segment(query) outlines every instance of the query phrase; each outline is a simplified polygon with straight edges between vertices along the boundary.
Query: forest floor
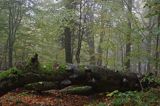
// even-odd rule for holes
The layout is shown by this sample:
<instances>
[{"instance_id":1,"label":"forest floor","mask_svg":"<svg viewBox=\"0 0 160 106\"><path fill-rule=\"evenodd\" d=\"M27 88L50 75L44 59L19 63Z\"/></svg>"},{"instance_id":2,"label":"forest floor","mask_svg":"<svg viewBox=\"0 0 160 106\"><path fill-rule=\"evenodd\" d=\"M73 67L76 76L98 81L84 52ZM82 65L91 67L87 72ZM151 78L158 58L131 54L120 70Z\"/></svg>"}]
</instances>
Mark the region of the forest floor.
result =
<instances>
[{"instance_id":1,"label":"forest floor","mask_svg":"<svg viewBox=\"0 0 160 106\"><path fill-rule=\"evenodd\" d=\"M144 92L129 91L124 93L123 93L116 91L109 93L99 94L87 96L83 96L66 94L60 93L60 92L55 90L51 90L46 92L41 93L37 93L30 91L17 90L17 91L10 92L0 98L0 106L160 106L160 87L156 87L158 88L153 88Z\"/></svg>"},{"instance_id":2,"label":"forest floor","mask_svg":"<svg viewBox=\"0 0 160 106\"><path fill-rule=\"evenodd\" d=\"M83 96L75 95L65 94L58 92L60 91L54 90L49 90L51 91L40 93L42 94L30 91L17 91L9 92L9 93L5 95L0 98L0 106L2 105L3 106L83 106L93 102L98 103L102 101L104 102L105 100L104 96L100 95Z\"/></svg>"}]
</instances>

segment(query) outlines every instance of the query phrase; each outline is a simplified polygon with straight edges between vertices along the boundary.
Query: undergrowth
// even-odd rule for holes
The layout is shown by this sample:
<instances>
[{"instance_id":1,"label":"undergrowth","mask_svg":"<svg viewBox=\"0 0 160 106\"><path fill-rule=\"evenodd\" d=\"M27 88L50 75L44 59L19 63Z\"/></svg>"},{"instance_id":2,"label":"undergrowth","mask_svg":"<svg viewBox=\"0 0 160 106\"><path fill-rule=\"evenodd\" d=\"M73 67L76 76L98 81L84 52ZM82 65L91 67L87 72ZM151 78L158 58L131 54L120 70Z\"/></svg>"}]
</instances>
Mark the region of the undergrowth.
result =
<instances>
[{"instance_id":1,"label":"undergrowth","mask_svg":"<svg viewBox=\"0 0 160 106\"><path fill-rule=\"evenodd\" d=\"M116 90L112 92L107 94L106 97L106 98L110 100L111 101L107 101L101 102L97 104L93 104L93 103L86 106L160 106L160 89L158 88L151 88L151 89L145 92L131 91L124 92L120 92L117 90Z\"/></svg>"},{"instance_id":2,"label":"undergrowth","mask_svg":"<svg viewBox=\"0 0 160 106\"><path fill-rule=\"evenodd\" d=\"M0 79L2 79L9 76L14 75L21 75L23 72L22 71L17 69L18 68L13 67L15 68L12 68L8 70L4 71L0 73Z\"/></svg>"}]
</instances>

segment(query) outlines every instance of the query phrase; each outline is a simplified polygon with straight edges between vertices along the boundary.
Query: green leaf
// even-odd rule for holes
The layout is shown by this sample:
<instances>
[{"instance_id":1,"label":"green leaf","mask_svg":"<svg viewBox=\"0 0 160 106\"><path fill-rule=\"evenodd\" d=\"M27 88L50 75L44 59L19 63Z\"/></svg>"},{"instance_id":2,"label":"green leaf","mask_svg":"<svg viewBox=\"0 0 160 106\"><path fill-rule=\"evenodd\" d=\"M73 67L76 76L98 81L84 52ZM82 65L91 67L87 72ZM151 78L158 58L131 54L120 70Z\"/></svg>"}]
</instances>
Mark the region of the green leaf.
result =
<instances>
[{"instance_id":1,"label":"green leaf","mask_svg":"<svg viewBox=\"0 0 160 106\"><path fill-rule=\"evenodd\" d=\"M106 95L107 97L111 97L118 93L120 91L116 90Z\"/></svg>"}]
</instances>

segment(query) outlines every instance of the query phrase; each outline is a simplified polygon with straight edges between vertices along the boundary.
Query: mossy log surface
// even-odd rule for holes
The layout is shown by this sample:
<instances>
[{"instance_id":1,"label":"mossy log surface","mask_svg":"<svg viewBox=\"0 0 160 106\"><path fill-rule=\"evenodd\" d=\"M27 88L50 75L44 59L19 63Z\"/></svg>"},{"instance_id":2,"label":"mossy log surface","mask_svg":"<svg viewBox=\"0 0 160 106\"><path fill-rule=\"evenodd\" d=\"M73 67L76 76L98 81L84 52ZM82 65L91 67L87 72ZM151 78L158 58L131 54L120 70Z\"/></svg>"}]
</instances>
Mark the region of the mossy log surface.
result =
<instances>
[{"instance_id":1,"label":"mossy log surface","mask_svg":"<svg viewBox=\"0 0 160 106\"><path fill-rule=\"evenodd\" d=\"M95 66L83 66L83 69L81 66L71 65L71 64L66 67L63 71L61 70L51 71L48 73L43 70L43 68L40 68L39 64L40 63L32 58L30 65L29 63L24 69L26 70L22 70L14 71L9 74L3 77L0 77L0 94L3 94L20 87L24 87L27 89L39 91L43 91L53 89L64 89L65 87L78 85L79 86L88 86L87 90L83 89L84 92L89 92L94 93L110 91L119 90L119 91L136 90L141 90L143 85L143 87L147 87L145 82L140 84L140 80L135 73L125 73L117 72L107 69L103 67Z\"/></svg>"},{"instance_id":2,"label":"mossy log surface","mask_svg":"<svg viewBox=\"0 0 160 106\"><path fill-rule=\"evenodd\" d=\"M68 86L72 85L76 85L85 86L85 85L90 86L92 87L92 91L96 92L111 91L115 90L117 89L121 91L130 90L138 90L142 89L140 87L139 81L136 75L130 75L120 74L119 72L115 72L107 70L101 70L96 70L92 71L88 70L89 71L83 70L85 71L79 71L71 72L74 70L66 70L66 72L59 72L61 73L55 72L57 73L53 72L52 74L47 74L31 72L26 72L19 74L11 74L1 79L0 80L0 93L5 93L9 91L13 90L20 87L24 87L24 85L27 89L39 91L43 91L53 89L62 89ZM46 82L47 83L42 83L42 82Z\"/></svg>"}]
</instances>

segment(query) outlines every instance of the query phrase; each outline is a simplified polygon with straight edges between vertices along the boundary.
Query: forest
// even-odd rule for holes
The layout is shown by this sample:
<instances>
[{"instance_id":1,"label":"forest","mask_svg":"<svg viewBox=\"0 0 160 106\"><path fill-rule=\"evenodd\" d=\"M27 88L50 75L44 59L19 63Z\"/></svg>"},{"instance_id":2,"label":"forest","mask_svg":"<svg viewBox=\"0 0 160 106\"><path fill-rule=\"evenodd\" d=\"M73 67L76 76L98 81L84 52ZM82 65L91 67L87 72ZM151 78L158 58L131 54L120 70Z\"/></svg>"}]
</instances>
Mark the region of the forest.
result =
<instances>
[{"instance_id":1,"label":"forest","mask_svg":"<svg viewBox=\"0 0 160 106\"><path fill-rule=\"evenodd\" d=\"M160 0L0 0L0 106L160 106Z\"/></svg>"}]
</instances>

